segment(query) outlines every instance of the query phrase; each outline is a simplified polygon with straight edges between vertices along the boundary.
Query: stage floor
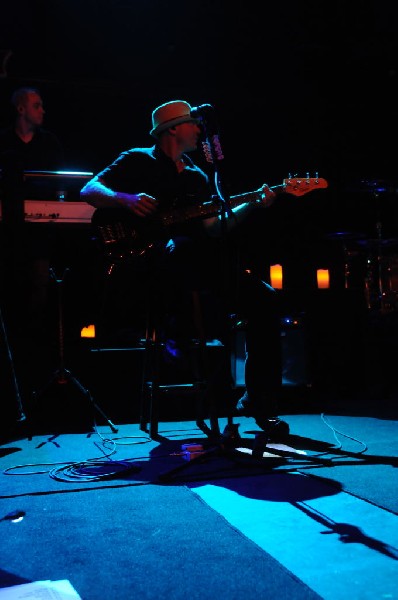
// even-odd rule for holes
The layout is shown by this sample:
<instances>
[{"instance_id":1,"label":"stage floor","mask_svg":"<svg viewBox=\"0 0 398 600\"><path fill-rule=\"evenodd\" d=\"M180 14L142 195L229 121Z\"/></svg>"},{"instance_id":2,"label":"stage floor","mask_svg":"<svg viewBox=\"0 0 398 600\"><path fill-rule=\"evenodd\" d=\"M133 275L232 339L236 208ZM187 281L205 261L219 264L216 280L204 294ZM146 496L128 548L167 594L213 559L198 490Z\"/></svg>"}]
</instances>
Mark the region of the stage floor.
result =
<instances>
[{"instance_id":1,"label":"stage floor","mask_svg":"<svg viewBox=\"0 0 398 600\"><path fill-rule=\"evenodd\" d=\"M143 539L150 536L158 549L168 547L158 558L157 569L163 573L174 568L174 555L188 550L178 546L182 527L185 543L191 542L198 572L215 571L213 586L221 585L230 598L243 599L249 588L268 598L293 581L301 586L289 597L330 599L396 597L398 546L397 526L398 504L398 430L396 402L392 400L360 407L336 400L335 410L319 413L284 414L292 432L285 444L259 445L262 433L251 418L234 419L241 438L232 446L207 439L191 420L160 422L158 439L153 440L134 423L116 423L117 433L101 420L87 431L77 431L72 427L28 435L22 430L0 448L3 534L2 555L2 587L39 580L68 580L82 598L103 598L99 583L118 597L126 597L127 590L138 586L137 557L143 550ZM178 577L154 584L155 572L148 568L144 598L198 596L198 585L187 576L182 583ZM257 573L247 572L245 585L238 585L231 574L238 572L251 550L264 553L256 557ZM197 500L221 519L221 531L215 530L208 515L199 525L195 511ZM235 534L234 553L242 542L241 559L215 551L231 532ZM99 576L97 582L83 553L87 551L90 538ZM199 448L199 454L184 455L183 444ZM107 569L112 555L119 573L115 583L114 569ZM134 519L127 547L124 543L125 530ZM69 555L72 542L75 558L66 563L60 555ZM101 530L107 537L113 529L111 548L101 536ZM101 529L95 520L96 510L105 521ZM201 591L200 598L214 598L207 588ZM22 517L14 524L9 515L15 511ZM176 519L176 510L181 520L169 526L169 518ZM221 417L220 428L223 433L228 421ZM165 487L170 493L165 506ZM266 568L259 556L268 561Z\"/></svg>"}]
</instances>

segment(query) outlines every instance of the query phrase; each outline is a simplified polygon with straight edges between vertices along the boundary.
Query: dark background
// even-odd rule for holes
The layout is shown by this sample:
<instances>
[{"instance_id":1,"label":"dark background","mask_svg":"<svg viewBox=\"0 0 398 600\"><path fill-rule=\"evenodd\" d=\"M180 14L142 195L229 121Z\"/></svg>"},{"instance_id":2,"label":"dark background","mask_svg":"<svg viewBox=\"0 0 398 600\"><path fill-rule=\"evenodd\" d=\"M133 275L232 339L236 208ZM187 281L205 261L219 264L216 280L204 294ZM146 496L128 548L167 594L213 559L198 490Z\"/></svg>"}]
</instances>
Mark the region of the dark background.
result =
<instances>
[{"instance_id":1,"label":"dark background","mask_svg":"<svg viewBox=\"0 0 398 600\"><path fill-rule=\"evenodd\" d=\"M397 72L398 64L397 10L395 2L296 2L283 0L261 5L257 2L229 3L218 0L183 3L170 1L94 0L21 0L2 3L0 26L0 47L12 52L1 80L1 120L6 122L9 110L9 95L15 87L25 84L35 84L42 90L46 111L46 126L57 133L65 145L70 166L84 170L95 170L102 167L121 150L131 146L151 143L149 136L151 109L168 99L185 98L193 105L211 103L216 107L232 189L238 193L266 181L275 185L290 173L318 172L334 184L362 178L396 178L395 143L397 131Z\"/></svg>"}]
</instances>

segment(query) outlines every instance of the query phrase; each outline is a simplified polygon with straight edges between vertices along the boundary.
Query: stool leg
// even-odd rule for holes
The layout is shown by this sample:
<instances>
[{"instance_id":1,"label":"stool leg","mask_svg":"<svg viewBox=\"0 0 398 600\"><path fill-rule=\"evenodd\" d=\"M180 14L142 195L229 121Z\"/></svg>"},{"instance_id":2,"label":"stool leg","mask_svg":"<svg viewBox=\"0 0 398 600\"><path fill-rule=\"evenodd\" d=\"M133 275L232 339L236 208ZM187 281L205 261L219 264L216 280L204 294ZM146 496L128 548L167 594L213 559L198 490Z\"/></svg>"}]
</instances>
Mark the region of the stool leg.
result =
<instances>
[{"instance_id":1,"label":"stool leg","mask_svg":"<svg viewBox=\"0 0 398 600\"><path fill-rule=\"evenodd\" d=\"M149 419L148 408L150 405L150 395L151 391L150 386L151 382L144 381L141 388L140 395L140 429L143 431L148 432L148 423Z\"/></svg>"},{"instance_id":2,"label":"stool leg","mask_svg":"<svg viewBox=\"0 0 398 600\"><path fill-rule=\"evenodd\" d=\"M142 370L140 397L140 429L143 431L148 432L148 422L151 430L153 429L151 425L152 419L153 393L154 353L154 348L156 337L156 331L153 321L152 312L149 307L147 312L144 347L144 356Z\"/></svg>"},{"instance_id":3,"label":"stool leg","mask_svg":"<svg viewBox=\"0 0 398 600\"><path fill-rule=\"evenodd\" d=\"M151 438L158 436L158 426L159 418L158 414L159 392L159 383L157 379L157 375L153 374L152 378L143 380L141 392L140 430L149 432Z\"/></svg>"},{"instance_id":4,"label":"stool leg","mask_svg":"<svg viewBox=\"0 0 398 600\"><path fill-rule=\"evenodd\" d=\"M208 348L204 338L199 340L195 353L195 358L193 368L194 375L199 383L199 390L196 396L196 424L204 433L210 437L218 437L220 434L217 405L213 392L209 386L209 375L210 371L209 364ZM205 422L205 408L207 408L209 416L210 429Z\"/></svg>"}]
</instances>

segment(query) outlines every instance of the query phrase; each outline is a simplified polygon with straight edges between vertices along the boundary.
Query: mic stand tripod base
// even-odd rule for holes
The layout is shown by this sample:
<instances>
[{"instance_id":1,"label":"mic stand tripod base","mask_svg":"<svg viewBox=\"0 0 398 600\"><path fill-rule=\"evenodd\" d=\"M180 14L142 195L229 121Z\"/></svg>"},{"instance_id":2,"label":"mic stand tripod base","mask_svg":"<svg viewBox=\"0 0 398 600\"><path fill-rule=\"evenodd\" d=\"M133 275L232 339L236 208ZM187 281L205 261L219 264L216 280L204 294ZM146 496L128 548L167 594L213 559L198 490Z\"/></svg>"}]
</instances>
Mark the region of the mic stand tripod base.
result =
<instances>
[{"instance_id":1,"label":"mic stand tripod base","mask_svg":"<svg viewBox=\"0 0 398 600\"><path fill-rule=\"evenodd\" d=\"M34 392L33 396L35 400L40 396L54 383L56 383L64 385L70 382L87 398L92 405L102 416L106 421L113 433L117 433L118 430L101 409L94 401L89 390L84 387L72 374L71 372L64 367L64 340L63 297L62 290L65 277L69 270L67 267L62 278L57 278L54 269L50 268L49 272L54 281L55 281L58 292L58 313L59 355L59 367L54 373L47 384L38 392Z\"/></svg>"},{"instance_id":2,"label":"mic stand tripod base","mask_svg":"<svg viewBox=\"0 0 398 600\"><path fill-rule=\"evenodd\" d=\"M186 468L195 463L202 463L214 457L225 457L234 462L236 456L235 449L241 439L238 429L239 428L239 424L228 423L225 428L217 444L204 451L199 453L188 462L182 464L166 472L160 474L158 478L160 482L164 483L171 482L175 476L184 471Z\"/></svg>"},{"instance_id":3,"label":"mic stand tripod base","mask_svg":"<svg viewBox=\"0 0 398 600\"><path fill-rule=\"evenodd\" d=\"M94 408L105 420L113 433L117 433L119 431L94 400L89 390L82 385L72 374L70 371L62 367L56 370L48 382L37 392L33 392L33 399L36 400L41 396L55 383L62 385L66 384L70 382L87 398Z\"/></svg>"}]
</instances>

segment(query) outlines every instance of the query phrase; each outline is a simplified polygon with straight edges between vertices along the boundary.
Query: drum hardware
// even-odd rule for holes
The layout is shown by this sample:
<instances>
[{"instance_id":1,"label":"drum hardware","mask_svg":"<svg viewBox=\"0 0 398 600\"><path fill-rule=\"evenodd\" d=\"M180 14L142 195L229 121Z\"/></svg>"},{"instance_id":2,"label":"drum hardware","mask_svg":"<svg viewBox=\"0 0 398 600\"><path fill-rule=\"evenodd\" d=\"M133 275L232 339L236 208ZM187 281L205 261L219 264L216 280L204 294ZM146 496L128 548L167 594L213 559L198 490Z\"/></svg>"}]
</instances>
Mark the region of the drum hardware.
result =
<instances>
[{"instance_id":1,"label":"drum hardware","mask_svg":"<svg viewBox=\"0 0 398 600\"><path fill-rule=\"evenodd\" d=\"M344 264L344 288L358 287L365 292L367 306L371 310L386 312L398 309L398 284L396 280L396 267L397 257L390 254L398 252L398 240L395 236L398 229L398 213L395 212L398 205L395 201L395 197L398 193L398 183L388 180L370 178L350 183L344 190L355 195L359 194L360 206L360 212L355 208L355 222L361 223L357 220L365 216L366 224L360 228L367 234L350 231L341 231L330 234L329 239L340 241Z\"/></svg>"},{"instance_id":2,"label":"drum hardware","mask_svg":"<svg viewBox=\"0 0 398 600\"><path fill-rule=\"evenodd\" d=\"M366 237L363 233L347 231L334 232L327 235L328 240L338 240L343 254L344 284L344 289L359 289L364 292L367 309L385 314L398 309L398 238L383 238L381 223L377 222L376 227L379 237L372 238Z\"/></svg>"},{"instance_id":3,"label":"drum hardware","mask_svg":"<svg viewBox=\"0 0 398 600\"><path fill-rule=\"evenodd\" d=\"M345 231L337 231L339 232L334 232L327 234L327 238L333 240L335 240L344 242L351 241L355 241L353 242L360 240L367 238L366 237L365 233Z\"/></svg>"},{"instance_id":4,"label":"drum hardware","mask_svg":"<svg viewBox=\"0 0 398 600\"><path fill-rule=\"evenodd\" d=\"M374 310L378 311L382 314L389 313L398 309L398 255L382 256L373 256L369 254L367 260L367 267L365 279L365 291L367 306L370 310Z\"/></svg>"},{"instance_id":5,"label":"drum hardware","mask_svg":"<svg viewBox=\"0 0 398 600\"><path fill-rule=\"evenodd\" d=\"M368 252L367 257L367 266L365 280L365 292L367 305L369 309L378 311L382 314L390 312L398 307L398 286L395 290L392 275L392 257L385 253L387 248L391 248L398 247L398 239L392 238L383 238L381 221L377 221L376 226L377 238L360 241L359 244L366 248Z\"/></svg>"},{"instance_id":6,"label":"drum hardware","mask_svg":"<svg viewBox=\"0 0 398 600\"><path fill-rule=\"evenodd\" d=\"M365 291L367 307L371 310L377 310L382 313L389 312L395 308L397 304L398 290L394 290L394 286L391 277L391 261L389 256L385 254L385 249L398 247L398 239L384 239L380 237L376 239L369 239L358 242L359 245L367 249L365 283ZM382 232L380 226L378 231Z\"/></svg>"},{"instance_id":7,"label":"drum hardware","mask_svg":"<svg viewBox=\"0 0 398 600\"><path fill-rule=\"evenodd\" d=\"M398 238L379 239L375 239L369 238L370 239L358 240L357 243L358 245L369 249L378 249L379 247L388 248L396 246L398 247Z\"/></svg>"},{"instance_id":8,"label":"drum hardware","mask_svg":"<svg viewBox=\"0 0 398 600\"><path fill-rule=\"evenodd\" d=\"M344 263L344 289L349 289L352 287L353 269L353 263L356 258L360 257L361 249L355 248L355 244L366 239L365 233L345 231L339 231L328 234L326 238L339 242L343 253Z\"/></svg>"},{"instance_id":9,"label":"drum hardware","mask_svg":"<svg viewBox=\"0 0 398 600\"><path fill-rule=\"evenodd\" d=\"M375 179L364 179L358 182L354 182L346 187L346 191L350 192L365 193L377 194L382 193L398 193L398 184L387 180Z\"/></svg>"},{"instance_id":10,"label":"drum hardware","mask_svg":"<svg viewBox=\"0 0 398 600\"><path fill-rule=\"evenodd\" d=\"M394 287L391 276L391 261L386 253L387 249L398 247L398 239L388 237L384 237L383 218L386 219L386 215L382 210L386 208L384 198L390 194L397 193L398 189L396 185L391 182L380 180L364 180L360 183L372 196L374 200L375 232L375 237L364 240L359 240L358 244L366 248L368 253L367 258L367 266L365 280L365 290L367 306L371 310L375 310L383 314L389 312L397 308L398 290L393 290Z\"/></svg>"}]
</instances>

